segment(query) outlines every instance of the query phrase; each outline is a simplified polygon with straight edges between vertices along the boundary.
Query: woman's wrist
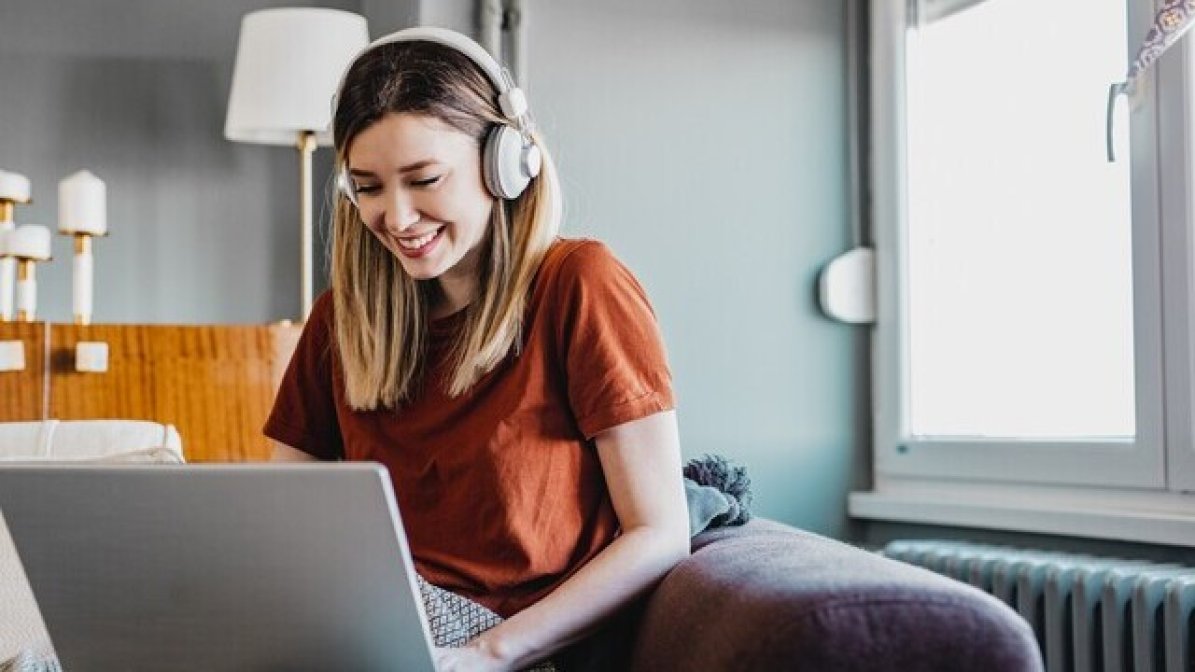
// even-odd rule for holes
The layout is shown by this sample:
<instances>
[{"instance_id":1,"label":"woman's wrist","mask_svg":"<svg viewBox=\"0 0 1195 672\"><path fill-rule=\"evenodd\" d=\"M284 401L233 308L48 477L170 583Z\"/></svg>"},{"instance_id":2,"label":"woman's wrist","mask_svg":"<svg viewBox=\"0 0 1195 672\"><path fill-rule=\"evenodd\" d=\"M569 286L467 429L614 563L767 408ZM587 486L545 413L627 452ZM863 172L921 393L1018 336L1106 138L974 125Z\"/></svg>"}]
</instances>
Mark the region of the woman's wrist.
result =
<instances>
[{"instance_id":1,"label":"woman's wrist","mask_svg":"<svg viewBox=\"0 0 1195 672\"><path fill-rule=\"evenodd\" d=\"M506 669L514 669L518 656L515 649L507 639L503 637L501 633L491 630L486 632L469 642L468 646L475 648L487 658L497 663L501 663Z\"/></svg>"},{"instance_id":2,"label":"woman's wrist","mask_svg":"<svg viewBox=\"0 0 1195 672\"><path fill-rule=\"evenodd\" d=\"M503 669L516 670L532 666L551 656L551 650L544 647L546 643L541 640L542 629L535 619L527 620L525 612L516 615L480 635L468 644L477 646L480 653L485 654L489 659L503 663Z\"/></svg>"}]
</instances>

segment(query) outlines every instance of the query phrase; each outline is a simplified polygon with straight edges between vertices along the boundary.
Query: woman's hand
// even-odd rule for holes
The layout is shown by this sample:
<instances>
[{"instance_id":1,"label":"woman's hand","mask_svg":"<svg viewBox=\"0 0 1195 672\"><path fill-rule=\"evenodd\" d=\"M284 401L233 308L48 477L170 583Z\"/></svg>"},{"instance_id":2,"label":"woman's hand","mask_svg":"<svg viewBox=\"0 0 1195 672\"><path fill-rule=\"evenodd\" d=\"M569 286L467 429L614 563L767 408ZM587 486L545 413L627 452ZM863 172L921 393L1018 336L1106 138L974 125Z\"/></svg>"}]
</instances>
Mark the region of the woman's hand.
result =
<instances>
[{"instance_id":1,"label":"woman's hand","mask_svg":"<svg viewBox=\"0 0 1195 672\"><path fill-rule=\"evenodd\" d=\"M513 669L508 663L482 647L477 645L475 640L466 646L458 648L435 648L433 652L436 668L440 672L504 672Z\"/></svg>"}]
</instances>

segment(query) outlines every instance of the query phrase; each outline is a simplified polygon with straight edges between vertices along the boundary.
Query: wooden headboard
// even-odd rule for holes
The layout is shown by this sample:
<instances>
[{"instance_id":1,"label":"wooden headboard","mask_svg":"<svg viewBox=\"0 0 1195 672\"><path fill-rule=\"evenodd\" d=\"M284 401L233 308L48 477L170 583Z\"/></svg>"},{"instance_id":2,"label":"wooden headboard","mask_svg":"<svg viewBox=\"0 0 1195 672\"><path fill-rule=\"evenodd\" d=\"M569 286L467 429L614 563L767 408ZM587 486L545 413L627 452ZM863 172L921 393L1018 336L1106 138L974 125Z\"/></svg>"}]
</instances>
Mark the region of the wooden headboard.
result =
<instances>
[{"instance_id":1,"label":"wooden headboard","mask_svg":"<svg viewBox=\"0 0 1195 672\"><path fill-rule=\"evenodd\" d=\"M80 325L0 322L0 341L21 341L24 351L25 369L0 373L0 422L55 418L65 420L113 418L152 420L177 426L188 462L261 460L270 457L271 445L261 432L281 376L298 339L302 326L289 324L216 326L134 325ZM96 341L108 343L108 371L100 373L79 373L75 366L75 346L80 341Z\"/></svg>"}]
</instances>

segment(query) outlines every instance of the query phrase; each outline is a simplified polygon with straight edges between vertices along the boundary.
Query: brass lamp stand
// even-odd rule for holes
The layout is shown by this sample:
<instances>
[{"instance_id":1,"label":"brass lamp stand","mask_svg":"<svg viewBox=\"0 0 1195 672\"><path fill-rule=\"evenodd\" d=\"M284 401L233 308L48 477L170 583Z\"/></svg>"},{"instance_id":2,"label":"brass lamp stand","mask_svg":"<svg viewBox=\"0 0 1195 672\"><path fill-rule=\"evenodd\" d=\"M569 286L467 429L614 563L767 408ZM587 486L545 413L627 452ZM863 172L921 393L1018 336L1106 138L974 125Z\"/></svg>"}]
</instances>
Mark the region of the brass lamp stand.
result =
<instances>
[{"instance_id":1,"label":"brass lamp stand","mask_svg":"<svg viewBox=\"0 0 1195 672\"><path fill-rule=\"evenodd\" d=\"M298 133L297 148L300 153L300 206L301 302L302 315L304 319L310 314L313 300L313 226L312 203L312 157L317 145L315 132L305 130Z\"/></svg>"}]
</instances>

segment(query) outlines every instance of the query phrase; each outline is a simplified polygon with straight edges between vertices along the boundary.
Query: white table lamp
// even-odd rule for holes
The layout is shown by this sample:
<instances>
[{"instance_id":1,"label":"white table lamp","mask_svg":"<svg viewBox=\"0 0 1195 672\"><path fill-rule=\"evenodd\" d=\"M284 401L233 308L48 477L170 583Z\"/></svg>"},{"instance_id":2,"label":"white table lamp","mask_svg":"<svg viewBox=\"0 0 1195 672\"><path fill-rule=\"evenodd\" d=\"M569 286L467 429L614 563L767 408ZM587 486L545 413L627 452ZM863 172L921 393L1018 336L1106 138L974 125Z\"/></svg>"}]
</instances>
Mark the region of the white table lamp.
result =
<instances>
[{"instance_id":1,"label":"white table lamp","mask_svg":"<svg viewBox=\"0 0 1195 672\"><path fill-rule=\"evenodd\" d=\"M366 18L350 12L321 8L278 8L257 11L245 15L242 20L224 134L227 139L238 142L296 147L300 151L301 245L301 301L303 319L309 314L313 298L311 157L316 146L331 145L331 100L342 75L354 56L369 43Z\"/></svg>"}]
</instances>

